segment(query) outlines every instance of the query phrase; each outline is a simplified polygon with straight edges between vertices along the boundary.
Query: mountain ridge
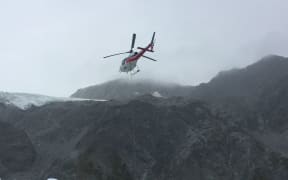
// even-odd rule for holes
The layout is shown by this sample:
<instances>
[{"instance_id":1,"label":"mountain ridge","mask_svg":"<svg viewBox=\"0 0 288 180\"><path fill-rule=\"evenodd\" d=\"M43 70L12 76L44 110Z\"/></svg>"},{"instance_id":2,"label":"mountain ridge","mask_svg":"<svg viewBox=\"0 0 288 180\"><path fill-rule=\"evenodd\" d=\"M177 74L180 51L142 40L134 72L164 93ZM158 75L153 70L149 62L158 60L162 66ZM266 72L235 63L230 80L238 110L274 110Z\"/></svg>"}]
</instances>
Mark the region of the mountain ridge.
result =
<instances>
[{"instance_id":1,"label":"mountain ridge","mask_svg":"<svg viewBox=\"0 0 288 180\"><path fill-rule=\"evenodd\" d=\"M192 87L190 86L182 86L178 84L174 83L170 83L164 82L145 79L133 80L119 79L115 79L117 80L113 80L97 85L91 86L77 90L76 92L71 95L71 97L92 99L96 98L101 98L109 100L113 99L118 100L129 100L142 95L149 94L154 94L152 93L157 92L164 97L169 97L181 95L187 95Z\"/></svg>"}]
</instances>

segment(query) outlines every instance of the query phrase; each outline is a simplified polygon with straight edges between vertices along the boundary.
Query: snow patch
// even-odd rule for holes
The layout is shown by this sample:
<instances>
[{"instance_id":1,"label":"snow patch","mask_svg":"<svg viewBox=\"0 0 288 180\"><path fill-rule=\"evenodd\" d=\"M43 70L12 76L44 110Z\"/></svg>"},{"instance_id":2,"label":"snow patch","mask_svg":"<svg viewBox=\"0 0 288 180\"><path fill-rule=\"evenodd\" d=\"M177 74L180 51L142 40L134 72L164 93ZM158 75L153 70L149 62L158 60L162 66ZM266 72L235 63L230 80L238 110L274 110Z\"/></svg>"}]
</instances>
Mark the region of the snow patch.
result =
<instances>
[{"instance_id":1,"label":"snow patch","mask_svg":"<svg viewBox=\"0 0 288 180\"><path fill-rule=\"evenodd\" d=\"M140 93L136 91L135 93L134 91L134 95L139 96L140 94Z\"/></svg>"},{"instance_id":2,"label":"snow patch","mask_svg":"<svg viewBox=\"0 0 288 180\"><path fill-rule=\"evenodd\" d=\"M106 100L87 99L74 98L54 97L42 95L32 94L20 93L16 93L0 92L0 103L3 103L7 105L12 105L24 110L26 110L33 106L42 106L49 103L53 102L57 102L76 101L85 101L89 100L96 101L104 101Z\"/></svg>"},{"instance_id":3,"label":"snow patch","mask_svg":"<svg viewBox=\"0 0 288 180\"><path fill-rule=\"evenodd\" d=\"M163 96L157 91L156 91L152 93L152 96L159 98L163 98Z\"/></svg>"}]
</instances>

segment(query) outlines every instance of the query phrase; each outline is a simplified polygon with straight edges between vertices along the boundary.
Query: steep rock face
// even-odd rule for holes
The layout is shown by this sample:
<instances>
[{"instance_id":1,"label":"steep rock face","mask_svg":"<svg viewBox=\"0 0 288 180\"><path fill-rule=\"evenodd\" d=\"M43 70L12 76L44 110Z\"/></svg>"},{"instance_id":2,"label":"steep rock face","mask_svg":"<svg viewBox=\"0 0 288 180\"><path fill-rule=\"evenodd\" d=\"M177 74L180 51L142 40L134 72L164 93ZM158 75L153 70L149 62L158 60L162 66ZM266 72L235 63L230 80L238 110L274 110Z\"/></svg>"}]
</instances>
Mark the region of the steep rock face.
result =
<instances>
[{"instance_id":1,"label":"steep rock face","mask_svg":"<svg viewBox=\"0 0 288 180\"><path fill-rule=\"evenodd\" d=\"M192 97L204 100L218 107L218 111L224 111L230 115L235 123L237 123L243 127L248 128L251 130L271 131L278 131L287 127L287 97L288 87L287 83L288 73L288 58L272 55L261 59L261 60L245 68L228 71L220 73L208 83L195 87L191 94Z\"/></svg>"},{"instance_id":2,"label":"steep rock face","mask_svg":"<svg viewBox=\"0 0 288 180\"><path fill-rule=\"evenodd\" d=\"M257 111L260 113L266 128L268 128L271 130L280 132L284 131L288 129L288 75L286 76L280 80L275 82L272 86L266 89L265 90L261 95L260 99L257 105L258 105Z\"/></svg>"},{"instance_id":3,"label":"steep rock face","mask_svg":"<svg viewBox=\"0 0 288 180\"><path fill-rule=\"evenodd\" d=\"M36 157L36 153L34 148L29 138L24 131L14 127L8 123L0 122L0 177L2 177L9 173L17 172L22 171L29 170L34 162Z\"/></svg>"}]
</instances>

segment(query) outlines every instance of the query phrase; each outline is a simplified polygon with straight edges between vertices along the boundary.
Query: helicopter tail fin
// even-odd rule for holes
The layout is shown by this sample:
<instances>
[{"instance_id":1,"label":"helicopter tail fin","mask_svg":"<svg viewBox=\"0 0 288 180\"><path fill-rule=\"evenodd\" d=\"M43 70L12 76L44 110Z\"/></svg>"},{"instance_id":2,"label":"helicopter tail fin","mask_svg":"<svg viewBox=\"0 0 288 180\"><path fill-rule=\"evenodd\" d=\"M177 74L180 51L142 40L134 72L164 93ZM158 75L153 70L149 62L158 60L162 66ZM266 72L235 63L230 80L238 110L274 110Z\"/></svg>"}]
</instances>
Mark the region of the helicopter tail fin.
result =
<instances>
[{"instance_id":1,"label":"helicopter tail fin","mask_svg":"<svg viewBox=\"0 0 288 180\"><path fill-rule=\"evenodd\" d=\"M150 52L154 52L154 48L155 38L155 33L154 31L152 38L152 39L149 45L148 44L148 48L149 49L146 49L147 47L146 48L139 47L137 48L141 50L145 50L145 49L147 50L146 51Z\"/></svg>"},{"instance_id":2,"label":"helicopter tail fin","mask_svg":"<svg viewBox=\"0 0 288 180\"><path fill-rule=\"evenodd\" d=\"M151 42L150 42L148 51L150 52L154 52L154 48L155 38L155 34L157 33L154 32L152 37Z\"/></svg>"},{"instance_id":3,"label":"helicopter tail fin","mask_svg":"<svg viewBox=\"0 0 288 180\"><path fill-rule=\"evenodd\" d=\"M154 52L154 48L155 38L155 34L156 34L154 31L152 38L150 45L151 45L149 50L152 52Z\"/></svg>"}]
</instances>

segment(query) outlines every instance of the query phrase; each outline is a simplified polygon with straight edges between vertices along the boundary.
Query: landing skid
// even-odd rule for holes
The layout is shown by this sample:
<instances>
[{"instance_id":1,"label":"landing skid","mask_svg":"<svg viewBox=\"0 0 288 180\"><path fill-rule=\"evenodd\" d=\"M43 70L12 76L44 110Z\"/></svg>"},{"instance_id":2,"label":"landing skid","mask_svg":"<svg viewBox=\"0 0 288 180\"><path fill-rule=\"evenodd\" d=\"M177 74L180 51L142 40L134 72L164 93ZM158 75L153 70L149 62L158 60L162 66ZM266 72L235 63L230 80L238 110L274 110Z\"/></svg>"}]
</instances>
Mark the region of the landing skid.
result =
<instances>
[{"instance_id":1,"label":"landing skid","mask_svg":"<svg viewBox=\"0 0 288 180\"><path fill-rule=\"evenodd\" d=\"M129 72L130 76L134 76L135 75L139 72L140 72L140 70L138 66L135 67L138 69L131 71L130 70L130 74Z\"/></svg>"},{"instance_id":2,"label":"landing skid","mask_svg":"<svg viewBox=\"0 0 288 180\"><path fill-rule=\"evenodd\" d=\"M131 76L133 76L137 74L139 72L140 72L139 68L137 71L133 72L130 73Z\"/></svg>"}]
</instances>

